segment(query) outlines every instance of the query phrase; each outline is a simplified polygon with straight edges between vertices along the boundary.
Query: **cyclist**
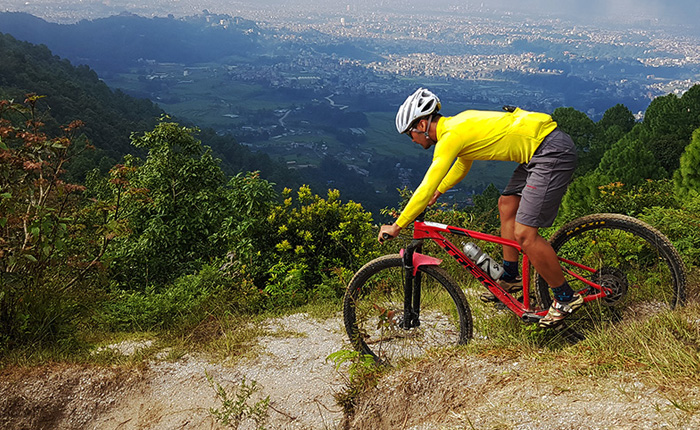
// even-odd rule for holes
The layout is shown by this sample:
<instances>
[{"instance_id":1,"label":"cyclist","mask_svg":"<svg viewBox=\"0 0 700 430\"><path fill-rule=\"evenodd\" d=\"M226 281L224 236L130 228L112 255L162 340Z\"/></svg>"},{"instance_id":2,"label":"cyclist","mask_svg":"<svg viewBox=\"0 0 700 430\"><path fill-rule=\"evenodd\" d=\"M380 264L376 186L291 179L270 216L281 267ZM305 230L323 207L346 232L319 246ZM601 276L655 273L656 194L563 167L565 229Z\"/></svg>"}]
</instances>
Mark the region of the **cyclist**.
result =
<instances>
[{"instance_id":1,"label":"cyclist","mask_svg":"<svg viewBox=\"0 0 700 430\"><path fill-rule=\"evenodd\" d=\"M396 127L399 133L406 134L417 144L426 149L434 147L433 160L423 180L394 224L380 227L379 239L382 243L386 234L392 238L428 206L434 204L441 195L463 179L470 169L474 160L491 160L514 161L519 163L498 202L502 237L516 241L527 255L535 268L553 290L554 300L547 314L538 324L542 327L553 327L584 304L584 299L573 291L565 279L555 251L547 241L539 235L538 228L552 226L564 194L572 177L576 163L576 148L569 135L560 130L550 115L506 107L504 112L468 110L451 117L442 116L439 112L441 105L439 98L427 89L419 88L400 107L396 116ZM514 247L503 246L504 273L498 283L511 294L523 288L519 273L518 252ZM482 296L483 301L496 301L490 292Z\"/></svg>"}]
</instances>

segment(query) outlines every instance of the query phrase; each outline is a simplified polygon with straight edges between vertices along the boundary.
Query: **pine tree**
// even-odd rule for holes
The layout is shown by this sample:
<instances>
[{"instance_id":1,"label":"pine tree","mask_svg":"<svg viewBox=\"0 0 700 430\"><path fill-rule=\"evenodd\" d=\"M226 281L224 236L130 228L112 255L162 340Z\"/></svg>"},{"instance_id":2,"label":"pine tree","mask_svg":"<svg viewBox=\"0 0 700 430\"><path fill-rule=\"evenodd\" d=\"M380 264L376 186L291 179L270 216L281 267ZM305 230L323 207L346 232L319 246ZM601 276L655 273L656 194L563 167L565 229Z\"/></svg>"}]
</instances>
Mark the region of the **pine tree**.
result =
<instances>
[{"instance_id":1,"label":"pine tree","mask_svg":"<svg viewBox=\"0 0 700 430\"><path fill-rule=\"evenodd\" d=\"M618 181L629 186L633 186L638 184L647 179L661 179L667 177L667 173L659 163L657 158L646 146L642 141L633 138L628 135L613 145L611 149L606 152L601 161L598 170L601 174L605 175L614 181Z\"/></svg>"},{"instance_id":2,"label":"pine tree","mask_svg":"<svg viewBox=\"0 0 700 430\"><path fill-rule=\"evenodd\" d=\"M700 129L696 129L693 134L691 142L686 148L680 159L680 167L674 172L674 183L676 191L682 195L686 195L690 193L700 191Z\"/></svg>"}]
</instances>

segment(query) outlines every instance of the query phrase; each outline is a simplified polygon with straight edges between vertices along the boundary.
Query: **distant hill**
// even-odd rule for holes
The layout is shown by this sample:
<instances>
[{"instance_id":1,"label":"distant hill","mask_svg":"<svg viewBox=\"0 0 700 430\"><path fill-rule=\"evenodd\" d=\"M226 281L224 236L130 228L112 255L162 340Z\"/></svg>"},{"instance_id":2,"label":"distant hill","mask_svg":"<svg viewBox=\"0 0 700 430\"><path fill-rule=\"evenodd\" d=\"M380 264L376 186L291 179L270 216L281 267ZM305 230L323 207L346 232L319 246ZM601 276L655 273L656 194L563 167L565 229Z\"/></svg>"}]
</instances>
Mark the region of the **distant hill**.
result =
<instances>
[{"instance_id":1,"label":"distant hill","mask_svg":"<svg viewBox=\"0 0 700 430\"><path fill-rule=\"evenodd\" d=\"M152 129L158 119L164 112L149 100L135 99L119 91L113 91L99 79L96 73L87 66L74 66L69 62L56 56L45 46L37 46L30 43L18 41L14 37L0 33L0 96L22 101L27 93L35 93L46 97L43 101L51 109L47 125L53 127L78 119L86 123L85 132L94 144L108 157L116 158L133 150L129 142L129 133Z\"/></svg>"},{"instance_id":2,"label":"distant hill","mask_svg":"<svg viewBox=\"0 0 700 430\"><path fill-rule=\"evenodd\" d=\"M258 41L261 31L252 21L220 15L207 14L190 17L185 20L170 18L148 18L127 14L89 21L84 20L72 25L61 25L49 22L25 13L0 13L0 32L11 34L18 39L49 46L54 53L75 63L86 63L99 70L122 70L140 59L167 62L198 63L233 55L242 55L260 50Z\"/></svg>"}]
</instances>

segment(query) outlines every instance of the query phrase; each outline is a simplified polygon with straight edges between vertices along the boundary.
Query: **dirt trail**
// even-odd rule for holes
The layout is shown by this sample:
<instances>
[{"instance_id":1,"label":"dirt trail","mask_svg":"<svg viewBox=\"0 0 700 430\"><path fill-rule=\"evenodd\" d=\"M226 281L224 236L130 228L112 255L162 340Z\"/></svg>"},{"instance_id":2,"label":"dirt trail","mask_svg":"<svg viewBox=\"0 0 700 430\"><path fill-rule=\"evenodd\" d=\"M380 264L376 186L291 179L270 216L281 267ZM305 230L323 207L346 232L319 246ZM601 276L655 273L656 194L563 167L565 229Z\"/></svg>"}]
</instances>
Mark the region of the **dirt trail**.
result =
<instances>
[{"instance_id":1,"label":"dirt trail","mask_svg":"<svg viewBox=\"0 0 700 430\"><path fill-rule=\"evenodd\" d=\"M254 358L241 361L232 367L212 363L201 357L188 355L174 362L153 361L140 370L124 370L65 365L44 367L40 369L5 369L0 376L0 429L30 429L185 429L220 428L209 412L210 408L222 408L206 377L207 373L230 393L235 393L244 377L248 383L255 381L260 390L249 403L254 403L267 396L271 399L267 429L336 429L343 415L333 399L333 393L342 389L344 379L326 359L329 354L343 348L344 337L339 319L320 322L301 314L268 321L268 330L274 335L259 339L260 349ZM126 342L113 346L127 355L149 345ZM256 428L253 420L247 420L240 428Z\"/></svg>"},{"instance_id":2,"label":"dirt trail","mask_svg":"<svg viewBox=\"0 0 700 430\"><path fill-rule=\"evenodd\" d=\"M109 368L63 364L25 369L8 368L0 370L0 429L223 429L211 416L208 409L222 407L206 378L205 372L230 392L239 387L242 380L255 381L261 389L254 401L270 396L268 429L340 429L342 415L332 395L344 387L344 379L325 358L333 352L346 347L340 318L321 321L300 314L267 321L267 328L273 335L260 339L261 348L254 357L227 367L190 354L175 361L155 360L140 368ZM355 417L348 424L353 429L587 429L700 429L700 388L686 390L682 398L660 386L650 386L637 381L634 374L612 374L603 379L569 375L561 379L559 387L538 377L543 362L479 357L447 356L439 359L410 366L383 378L378 386L360 399ZM131 355L149 343L124 342L113 347ZM242 424L241 429L255 429L253 420Z\"/></svg>"}]
</instances>

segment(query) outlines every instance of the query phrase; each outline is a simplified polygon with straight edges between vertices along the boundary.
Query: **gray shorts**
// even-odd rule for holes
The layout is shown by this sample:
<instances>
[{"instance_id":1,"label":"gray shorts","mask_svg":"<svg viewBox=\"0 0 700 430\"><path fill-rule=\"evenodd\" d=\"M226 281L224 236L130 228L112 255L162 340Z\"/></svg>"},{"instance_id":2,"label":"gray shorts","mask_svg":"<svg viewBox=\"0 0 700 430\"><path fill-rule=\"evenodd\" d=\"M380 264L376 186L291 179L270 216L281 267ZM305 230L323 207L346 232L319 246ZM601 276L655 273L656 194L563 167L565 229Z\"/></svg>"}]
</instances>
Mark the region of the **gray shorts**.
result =
<instances>
[{"instance_id":1,"label":"gray shorts","mask_svg":"<svg viewBox=\"0 0 700 430\"><path fill-rule=\"evenodd\" d=\"M577 153L575 145L570 136L557 128L546 137L537 149L529 163L519 165L514 172L502 195L517 195L522 196L516 216L516 222L533 227L548 227L552 225L556 217L560 204L570 182L576 166Z\"/></svg>"}]
</instances>

